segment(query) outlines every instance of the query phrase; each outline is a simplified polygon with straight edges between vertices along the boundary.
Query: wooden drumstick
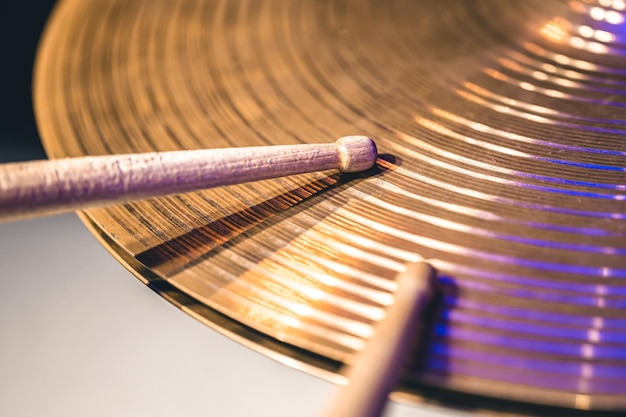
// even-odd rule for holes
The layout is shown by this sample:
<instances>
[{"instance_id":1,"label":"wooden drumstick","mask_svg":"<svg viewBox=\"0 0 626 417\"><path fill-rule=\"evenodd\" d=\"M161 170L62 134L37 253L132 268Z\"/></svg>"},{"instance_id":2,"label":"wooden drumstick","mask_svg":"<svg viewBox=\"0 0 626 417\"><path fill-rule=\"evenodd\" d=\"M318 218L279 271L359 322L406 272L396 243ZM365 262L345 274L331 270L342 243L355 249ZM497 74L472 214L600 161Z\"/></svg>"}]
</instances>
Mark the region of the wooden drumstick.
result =
<instances>
[{"instance_id":1,"label":"wooden drumstick","mask_svg":"<svg viewBox=\"0 0 626 417\"><path fill-rule=\"evenodd\" d=\"M398 383L408 356L417 339L424 311L434 293L436 272L427 262L409 264L405 271L399 274L397 280L398 286L393 304L388 308L386 315L376 326L373 336L362 351L357 354L354 363L346 375L349 380L348 384L340 389L326 412L322 413L321 417L378 417L382 415L390 392L395 388Z\"/></svg>"},{"instance_id":2,"label":"wooden drumstick","mask_svg":"<svg viewBox=\"0 0 626 417\"><path fill-rule=\"evenodd\" d=\"M43 216L93 207L197 190L330 169L340 169L345 172L356 172L368 169L374 165L377 157L376 145L370 138L362 136L349 136L338 139L336 143L217 149L86 157L4 164L0 166L0 221L15 220L31 217Z\"/></svg>"}]
</instances>

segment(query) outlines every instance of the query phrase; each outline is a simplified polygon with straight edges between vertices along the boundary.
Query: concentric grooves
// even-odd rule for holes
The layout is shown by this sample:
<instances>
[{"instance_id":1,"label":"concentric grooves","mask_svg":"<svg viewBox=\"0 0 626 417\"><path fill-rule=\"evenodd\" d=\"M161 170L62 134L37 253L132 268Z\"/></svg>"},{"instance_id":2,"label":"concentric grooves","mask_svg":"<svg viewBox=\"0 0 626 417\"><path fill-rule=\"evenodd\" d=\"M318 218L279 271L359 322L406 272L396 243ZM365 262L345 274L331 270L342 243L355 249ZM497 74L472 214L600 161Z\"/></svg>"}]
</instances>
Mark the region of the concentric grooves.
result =
<instances>
[{"instance_id":1,"label":"concentric grooves","mask_svg":"<svg viewBox=\"0 0 626 417\"><path fill-rule=\"evenodd\" d=\"M414 395L427 386L509 400L583 409L626 410L626 49L625 2L616 0L555 2L368 0L323 1L63 0L57 8L40 49L36 72L36 111L41 133L50 157L332 141L341 136L360 134L375 137L381 157L376 172L354 176L328 172L225 188L89 211L90 222L117 248L121 248L179 293L300 352L296 359L306 361L306 353L349 364L393 299L393 277L407 262L428 258L439 271L443 294L424 352L419 353L404 385Z\"/></svg>"}]
</instances>

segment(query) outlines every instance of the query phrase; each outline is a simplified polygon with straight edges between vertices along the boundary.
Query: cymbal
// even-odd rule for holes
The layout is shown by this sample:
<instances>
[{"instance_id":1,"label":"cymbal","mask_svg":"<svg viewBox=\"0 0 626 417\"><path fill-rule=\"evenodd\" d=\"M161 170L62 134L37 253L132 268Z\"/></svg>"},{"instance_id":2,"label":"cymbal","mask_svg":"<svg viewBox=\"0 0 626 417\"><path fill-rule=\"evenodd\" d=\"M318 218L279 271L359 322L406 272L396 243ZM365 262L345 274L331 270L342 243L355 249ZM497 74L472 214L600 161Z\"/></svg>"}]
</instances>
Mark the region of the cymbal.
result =
<instances>
[{"instance_id":1,"label":"cymbal","mask_svg":"<svg viewBox=\"0 0 626 417\"><path fill-rule=\"evenodd\" d=\"M39 49L35 75L35 116L49 157L322 142L357 133L375 138L381 155L374 170L364 174L313 173L84 211L80 216L101 242L148 286L198 320L278 360L336 381L363 345L393 299L394 277L407 263L426 258L440 273L441 296L426 343L416 350L399 392L405 398L471 404L480 408L559 407L623 411L626 407L626 308L626 236L624 115L626 76L623 1L517 2L486 1L311 1L63 0L56 8Z\"/></svg>"}]
</instances>

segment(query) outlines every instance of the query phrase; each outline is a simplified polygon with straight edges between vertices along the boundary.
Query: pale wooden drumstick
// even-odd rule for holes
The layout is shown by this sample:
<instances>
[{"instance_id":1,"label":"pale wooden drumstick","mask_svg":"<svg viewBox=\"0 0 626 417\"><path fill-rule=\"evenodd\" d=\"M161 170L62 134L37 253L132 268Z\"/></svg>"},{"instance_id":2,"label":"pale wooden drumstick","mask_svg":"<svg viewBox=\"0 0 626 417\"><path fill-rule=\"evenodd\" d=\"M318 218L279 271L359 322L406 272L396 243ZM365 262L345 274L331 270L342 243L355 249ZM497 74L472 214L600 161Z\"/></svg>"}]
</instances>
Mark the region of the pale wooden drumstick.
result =
<instances>
[{"instance_id":1,"label":"pale wooden drumstick","mask_svg":"<svg viewBox=\"0 0 626 417\"><path fill-rule=\"evenodd\" d=\"M397 277L398 287L395 293L395 301L388 309L385 317L375 328L374 334L363 350L357 354L354 363L346 375L349 380L348 384L340 389L322 417L378 417L383 413L389 394L397 385L408 356L417 339L425 308L431 299L435 285L435 270L427 263L421 262L408 265L407 269Z\"/></svg>"},{"instance_id":2,"label":"pale wooden drumstick","mask_svg":"<svg viewBox=\"0 0 626 417\"><path fill-rule=\"evenodd\" d=\"M371 139L363 136L349 136L338 139L335 143L217 149L71 158L0 165L0 221L14 220L48 215L88 208L203 189L324 170L339 169L345 172L356 172L368 169L374 165L377 157L376 145Z\"/></svg>"}]
</instances>

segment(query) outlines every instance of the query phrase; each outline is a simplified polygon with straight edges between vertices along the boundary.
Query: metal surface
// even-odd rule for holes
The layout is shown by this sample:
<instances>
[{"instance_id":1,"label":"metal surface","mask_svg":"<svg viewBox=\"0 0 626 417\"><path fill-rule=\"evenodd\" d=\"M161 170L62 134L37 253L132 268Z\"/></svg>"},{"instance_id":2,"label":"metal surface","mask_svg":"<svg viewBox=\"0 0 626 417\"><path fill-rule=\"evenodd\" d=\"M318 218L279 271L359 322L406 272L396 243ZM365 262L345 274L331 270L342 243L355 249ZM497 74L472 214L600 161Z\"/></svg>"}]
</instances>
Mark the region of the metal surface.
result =
<instances>
[{"instance_id":1,"label":"metal surface","mask_svg":"<svg viewBox=\"0 0 626 417\"><path fill-rule=\"evenodd\" d=\"M381 154L377 172L366 176L312 174L89 211L86 216L94 231L132 270L171 301L219 329L233 325L241 339L292 364L332 376L360 350L393 297L393 276L405 263L427 258L439 270L444 294L425 352L417 353L402 387L408 394L448 401L465 394L480 396L480 408L500 408L503 400L569 408L623 410L626 406L626 312L624 305L626 272L624 98L626 79L623 1L580 2L424 1L93 1L65 0L58 6L41 47L36 70L36 112L45 147L51 157L313 142L351 134L374 136Z\"/></svg>"}]
</instances>

